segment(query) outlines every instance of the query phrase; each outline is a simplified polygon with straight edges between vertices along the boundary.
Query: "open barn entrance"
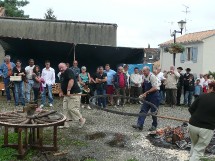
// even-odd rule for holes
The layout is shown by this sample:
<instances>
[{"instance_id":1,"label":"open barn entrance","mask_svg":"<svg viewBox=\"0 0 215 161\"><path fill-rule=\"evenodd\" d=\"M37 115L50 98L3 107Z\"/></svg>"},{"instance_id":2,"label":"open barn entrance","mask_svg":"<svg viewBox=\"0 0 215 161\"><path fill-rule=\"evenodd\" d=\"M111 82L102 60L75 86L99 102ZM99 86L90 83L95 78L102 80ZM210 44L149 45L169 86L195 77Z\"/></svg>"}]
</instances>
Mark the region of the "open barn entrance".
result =
<instances>
[{"instance_id":1,"label":"open barn entrance","mask_svg":"<svg viewBox=\"0 0 215 161\"><path fill-rule=\"evenodd\" d=\"M74 52L76 60L79 62L79 67L85 65L90 73L95 72L96 68L101 65L110 64L113 69L116 69L116 65L124 63L129 64L137 64L143 62L144 50L142 49L121 47L101 46L96 45L78 44L75 45L75 53L74 50L74 44L62 42L47 41L39 40L22 39L18 38L4 37L0 37L0 43L3 47L5 51L5 54L11 55L13 62L17 59L21 60L24 66L28 65L28 61L31 57L35 60L35 64L39 65L41 68L45 66L44 65L45 60L51 60L51 66L58 72L57 66L60 62L64 62L72 64L74 57Z\"/></svg>"}]
</instances>

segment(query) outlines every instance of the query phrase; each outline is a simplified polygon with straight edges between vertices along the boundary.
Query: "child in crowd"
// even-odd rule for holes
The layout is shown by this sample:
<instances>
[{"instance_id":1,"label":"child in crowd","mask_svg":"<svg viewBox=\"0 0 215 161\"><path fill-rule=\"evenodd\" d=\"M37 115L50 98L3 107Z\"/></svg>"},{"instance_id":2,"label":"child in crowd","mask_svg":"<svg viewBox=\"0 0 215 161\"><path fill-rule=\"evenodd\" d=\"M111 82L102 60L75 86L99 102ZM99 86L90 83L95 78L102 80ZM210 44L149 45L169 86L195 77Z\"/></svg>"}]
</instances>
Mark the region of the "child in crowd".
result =
<instances>
[{"instance_id":1,"label":"child in crowd","mask_svg":"<svg viewBox=\"0 0 215 161\"><path fill-rule=\"evenodd\" d=\"M34 66L33 71L32 78L34 82L33 85L34 99L34 103L37 104L38 104L38 101L39 95L42 89L41 90L42 85L40 84L45 83L44 79L42 77L41 79L40 71L40 67L37 65L35 65L35 68ZM41 111L43 109L37 108L37 111Z\"/></svg>"},{"instance_id":2,"label":"child in crowd","mask_svg":"<svg viewBox=\"0 0 215 161\"><path fill-rule=\"evenodd\" d=\"M205 75L204 76L205 81L203 83L203 92L206 93L207 93L208 89L208 85L210 82L209 78L208 80L208 75L207 74Z\"/></svg>"},{"instance_id":3,"label":"child in crowd","mask_svg":"<svg viewBox=\"0 0 215 161\"><path fill-rule=\"evenodd\" d=\"M188 78L188 84L187 89L185 93L185 105L189 105L187 106L190 107L192 102L192 99L194 94L195 88L195 84L194 77L191 73Z\"/></svg>"},{"instance_id":4,"label":"child in crowd","mask_svg":"<svg viewBox=\"0 0 215 161\"><path fill-rule=\"evenodd\" d=\"M91 91L89 87L88 86L88 82L86 82L82 89L82 94L87 94L85 96L81 96L82 109L83 108L85 107L84 103L85 104L88 106L85 108L90 109L91 109L89 105L89 100L91 96L91 92L89 91Z\"/></svg>"},{"instance_id":5,"label":"child in crowd","mask_svg":"<svg viewBox=\"0 0 215 161\"><path fill-rule=\"evenodd\" d=\"M197 79L196 82L195 86L194 95L195 99L196 99L203 93L203 89L201 85L200 84L200 79Z\"/></svg>"}]
</instances>

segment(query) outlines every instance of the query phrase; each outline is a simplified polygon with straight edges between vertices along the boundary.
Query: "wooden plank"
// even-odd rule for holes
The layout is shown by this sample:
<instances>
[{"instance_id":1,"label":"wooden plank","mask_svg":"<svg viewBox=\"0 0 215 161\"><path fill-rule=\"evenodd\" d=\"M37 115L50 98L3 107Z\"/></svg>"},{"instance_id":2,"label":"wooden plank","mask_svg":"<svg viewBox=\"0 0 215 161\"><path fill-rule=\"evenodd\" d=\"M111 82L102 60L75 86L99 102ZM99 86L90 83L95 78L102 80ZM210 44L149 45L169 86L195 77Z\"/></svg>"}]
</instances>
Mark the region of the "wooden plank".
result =
<instances>
[{"instance_id":1,"label":"wooden plank","mask_svg":"<svg viewBox=\"0 0 215 161\"><path fill-rule=\"evenodd\" d=\"M53 133L53 144L54 148L57 148L57 126L54 126Z\"/></svg>"},{"instance_id":2,"label":"wooden plank","mask_svg":"<svg viewBox=\"0 0 215 161\"><path fill-rule=\"evenodd\" d=\"M8 144L8 128L9 127L5 126L4 139L4 146L7 146Z\"/></svg>"},{"instance_id":3,"label":"wooden plank","mask_svg":"<svg viewBox=\"0 0 215 161\"><path fill-rule=\"evenodd\" d=\"M20 156L24 155L23 145L22 138L22 128L19 128L18 131L18 153Z\"/></svg>"}]
</instances>

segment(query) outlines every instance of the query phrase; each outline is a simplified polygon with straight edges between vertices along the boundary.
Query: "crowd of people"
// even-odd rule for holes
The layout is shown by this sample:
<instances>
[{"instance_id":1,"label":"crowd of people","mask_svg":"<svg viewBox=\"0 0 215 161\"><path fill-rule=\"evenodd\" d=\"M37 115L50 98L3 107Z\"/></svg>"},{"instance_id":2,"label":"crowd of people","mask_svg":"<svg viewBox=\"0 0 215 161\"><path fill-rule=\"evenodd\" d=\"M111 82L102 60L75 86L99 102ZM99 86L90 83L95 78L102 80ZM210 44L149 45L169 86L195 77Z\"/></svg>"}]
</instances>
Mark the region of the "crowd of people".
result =
<instances>
[{"instance_id":1,"label":"crowd of people","mask_svg":"<svg viewBox=\"0 0 215 161\"><path fill-rule=\"evenodd\" d=\"M206 75L200 74L199 77L195 78L193 74L191 74L191 69L189 68L186 69L184 74L182 73L183 69L182 67L178 67L176 71L174 66L171 66L169 71L160 72L162 71L159 69L155 69L154 73L157 77L158 78L160 83L161 83L159 92L160 94L160 103L162 104L166 104L172 107L178 106L182 106L181 105L190 107L193 101L193 98L197 98L203 93L207 93L209 85L209 83L214 81L214 79L212 75L204 74ZM183 94L183 103L181 103L181 100Z\"/></svg>"},{"instance_id":2,"label":"crowd of people","mask_svg":"<svg viewBox=\"0 0 215 161\"><path fill-rule=\"evenodd\" d=\"M99 98L97 102L99 106L104 108L108 105L117 107L118 106L123 106L127 103L132 104L139 104L140 102L134 99L126 99L122 97L121 99L114 99L111 95L115 94L116 95L129 96L137 99L143 92L144 94L145 87L143 70L135 67L133 73L128 73L129 66L126 64L119 66L115 72L108 63L104 66L99 66L93 74L90 74L85 66L78 68L78 61L74 60L72 68L68 62L66 66L73 71L75 77L82 92L82 93L86 95L81 97L82 108L85 108L91 109L89 105L89 98L94 95L100 95L109 94L108 99L103 98ZM45 61L45 67L41 70L39 66L34 64L35 63L33 59L28 60L29 65L24 68L21 61L18 60L14 63L10 61L10 57L8 54L5 58L4 62L0 67L0 76L2 76L4 81L6 91L7 101L11 100L10 90L11 86L15 88L13 90L15 102L15 106L25 105L25 102L30 102L30 91L33 90L35 102L40 104L40 108L44 107L46 103L46 92L48 92L48 103L51 108L53 105L52 87L55 83L55 70L50 65L50 61ZM169 71L161 72L160 67L152 71L158 80L160 104L166 104L172 107L179 106L181 105L181 95L184 99L182 104L186 106L191 106L193 97L198 98L201 93L206 93L210 82L215 79L211 76L200 74L199 78L195 79L193 74L191 74L191 69L187 68L185 74L182 74L183 68L178 66L177 71L174 66L171 66ZM22 76L22 81L14 81L13 84L10 80L10 76ZM38 97L41 92L41 102L38 102ZM61 72L56 75L60 78Z\"/></svg>"},{"instance_id":3,"label":"crowd of people","mask_svg":"<svg viewBox=\"0 0 215 161\"><path fill-rule=\"evenodd\" d=\"M39 108L43 108L46 102L46 91L48 91L49 107L53 107L52 85L56 84L55 83L55 70L51 67L50 66L50 61L45 61L45 67L41 70L39 66L34 64L34 60L32 59L29 60L29 65L25 67L22 66L22 62L20 60L16 60L15 64L9 60L11 60L10 55L6 55L4 59L4 63L0 66L0 76L4 78L3 79L5 87L7 101L10 102L11 100L11 93L10 95L11 90L9 89L12 89L13 94L15 102L15 105L18 109L18 106L25 106L26 102L28 103L29 102L33 99L35 103L39 103L38 100L40 92L42 100ZM21 79L13 80L11 76L21 77ZM34 95L31 99L31 90L33 90Z\"/></svg>"},{"instance_id":4,"label":"crowd of people","mask_svg":"<svg viewBox=\"0 0 215 161\"><path fill-rule=\"evenodd\" d=\"M142 104L140 113L148 113L149 110L155 114L160 104L165 104L173 108L181 105L181 97L183 94L183 105L188 106L191 117L189 123L190 136L192 141L191 154L190 161L198 160L204 153L205 147L209 144L210 140L213 136L215 125L214 112L215 84L213 76L200 74L196 79L188 67L182 75L183 68L171 66L169 71L161 72L160 67L152 71L146 66L141 69L135 67L132 74L128 72L129 68L128 64L119 65L116 72L107 63L104 67L100 65L93 74L90 74L85 66L78 68L78 61L74 60L72 68L68 63L60 63L58 66L60 72L56 75L60 78L61 87L58 96L63 97L63 109L67 119L62 129L70 126L69 121L74 120L78 120L81 129L87 120L81 114L79 109L81 104L83 108L91 109L89 105L89 100L92 95L103 95L108 94L108 97L98 97L95 103L101 108L105 108L108 106L123 106L127 103L132 104ZM39 66L35 64L33 59L28 60L29 65L24 68L20 60L16 60L15 65L11 60L10 56L6 55L3 63L0 67L0 75L3 79L5 86L7 102L11 101L10 89L12 89L16 107L20 106L25 106L26 102L32 101L31 94L32 89L34 94L33 100L38 106L39 111L46 106L46 97L48 92L48 106L53 107L54 101L52 91L52 87L55 83L55 70L50 65L50 61L45 60L45 67L41 70ZM136 124L131 127L139 130L143 130L146 115L140 115ZM152 116L152 125L149 131L155 131L158 125L157 117ZM144 98L147 102L140 102L136 98ZM13 76L17 76L20 79L12 80ZM147 103L149 102L155 105L156 108ZM41 102L38 101L41 93ZM121 97L113 97L114 94ZM208 93L203 96L202 93ZM193 98L195 98L193 103Z\"/></svg>"}]
</instances>

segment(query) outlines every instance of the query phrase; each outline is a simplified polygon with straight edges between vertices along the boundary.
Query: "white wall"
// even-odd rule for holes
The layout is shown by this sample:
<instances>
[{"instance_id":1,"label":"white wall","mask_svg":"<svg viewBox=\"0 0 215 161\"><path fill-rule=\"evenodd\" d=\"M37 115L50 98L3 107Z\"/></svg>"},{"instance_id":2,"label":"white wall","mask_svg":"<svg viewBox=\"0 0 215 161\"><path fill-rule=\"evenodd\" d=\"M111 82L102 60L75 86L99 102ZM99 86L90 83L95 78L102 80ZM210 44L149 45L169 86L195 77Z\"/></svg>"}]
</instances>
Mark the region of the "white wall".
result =
<instances>
[{"instance_id":1,"label":"white wall","mask_svg":"<svg viewBox=\"0 0 215 161\"><path fill-rule=\"evenodd\" d=\"M215 36L211 36L213 37L210 37L204 40L204 44L203 53L204 51L203 60L203 73L208 73L208 71L210 71L215 72Z\"/></svg>"},{"instance_id":2,"label":"white wall","mask_svg":"<svg viewBox=\"0 0 215 161\"><path fill-rule=\"evenodd\" d=\"M202 66L203 62L202 60L203 58L203 43L194 43L196 44L182 45L186 48L187 47L198 47L198 52L197 63L193 63L192 61L187 62L186 60L184 63L181 63L180 58L181 54L180 53L176 54L176 67L181 67L185 70L183 71L184 73L186 68L191 68L191 72L196 74L198 75L203 72ZM173 54L167 53L164 52L162 48L161 49L161 54L160 56L162 72L164 70L169 70L170 66L173 65Z\"/></svg>"},{"instance_id":3,"label":"white wall","mask_svg":"<svg viewBox=\"0 0 215 161\"><path fill-rule=\"evenodd\" d=\"M163 48L159 48L161 49L160 54L160 62L162 71L165 70L169 70L170 66L173 65L173 54L171 54L163 51L165 50Z\"/></svg>"}]
</instances>

